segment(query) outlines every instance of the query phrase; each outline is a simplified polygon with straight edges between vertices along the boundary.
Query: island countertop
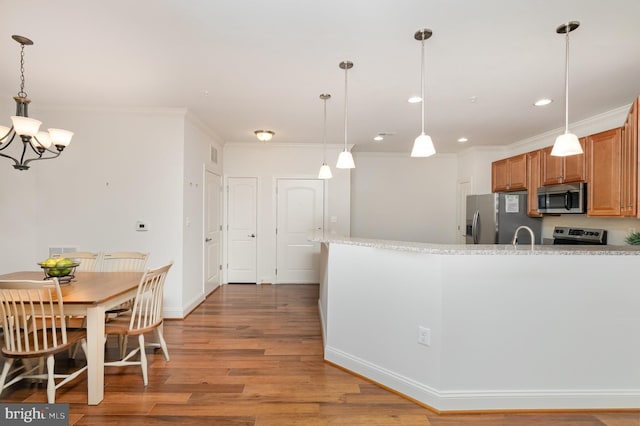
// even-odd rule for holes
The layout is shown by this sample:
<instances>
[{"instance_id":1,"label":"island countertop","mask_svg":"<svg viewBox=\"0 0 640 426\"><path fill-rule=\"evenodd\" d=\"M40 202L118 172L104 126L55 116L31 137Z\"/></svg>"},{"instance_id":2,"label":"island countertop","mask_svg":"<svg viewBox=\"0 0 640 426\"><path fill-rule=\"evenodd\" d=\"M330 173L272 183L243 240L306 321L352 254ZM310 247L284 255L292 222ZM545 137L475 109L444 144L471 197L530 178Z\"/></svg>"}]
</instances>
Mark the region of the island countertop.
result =
<instances>
[{"instance_id":1,"label":"island countertop","mask_svg":"<svg viewBox=\"0 0 640 426\"><path fill-rule=\"evenodd\" d=\"M428 254L451 255L598 255L615 256L640 255L640 246L622 245L534 245L533 250L529 244L520 244L515 246L510 244L479 245L423 243L414 242L333 236L324 237L320 236L314 236L311 241L333 244L341 244L404 251Z\"/></svg>"}]
</instances>

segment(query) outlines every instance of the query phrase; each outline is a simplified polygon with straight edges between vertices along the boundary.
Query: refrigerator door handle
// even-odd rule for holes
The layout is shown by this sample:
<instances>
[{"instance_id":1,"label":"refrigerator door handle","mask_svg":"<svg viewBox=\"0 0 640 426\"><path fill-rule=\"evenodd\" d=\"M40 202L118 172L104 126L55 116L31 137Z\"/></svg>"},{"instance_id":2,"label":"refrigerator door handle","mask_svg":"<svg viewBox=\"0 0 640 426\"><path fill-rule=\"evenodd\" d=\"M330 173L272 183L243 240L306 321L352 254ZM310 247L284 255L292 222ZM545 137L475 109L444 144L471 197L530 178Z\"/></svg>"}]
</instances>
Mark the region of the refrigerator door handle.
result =
<instances>
[{"instance_id":1,"label":"refrigerator door handle","mask_svg":"<svg viewBox=\"0 0 640 426\"><path fill-rule=\"evenodd\" d=\"M474 244L478 244L478 226L479 210L475 210L472 223L472 232L473 242Z\"/></svg>"}]
</instances>

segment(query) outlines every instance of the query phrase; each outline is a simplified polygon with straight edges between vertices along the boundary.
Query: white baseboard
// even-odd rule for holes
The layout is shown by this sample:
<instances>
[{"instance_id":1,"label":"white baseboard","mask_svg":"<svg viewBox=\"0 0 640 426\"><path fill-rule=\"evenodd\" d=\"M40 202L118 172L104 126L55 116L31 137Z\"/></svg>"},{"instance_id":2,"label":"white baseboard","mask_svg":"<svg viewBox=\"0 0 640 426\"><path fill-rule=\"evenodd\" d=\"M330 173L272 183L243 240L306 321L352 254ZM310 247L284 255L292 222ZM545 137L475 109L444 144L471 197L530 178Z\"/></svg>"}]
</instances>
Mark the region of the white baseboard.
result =
<instances>
[{"instance_id":1,"label":"white baseboard","mask_svg":"<svg viewBox=\"0 0 640 426\"><path fill-rule=\"evenodd\" d=\"M467 391L463 390L441 391L398 374L334 348L325 345L325 359L348 370L358 374L439 411L525 410L564 409L640 409L640 389L600 390L596 389L580 390L481 390Z\"/></svg>"}]
</instances>

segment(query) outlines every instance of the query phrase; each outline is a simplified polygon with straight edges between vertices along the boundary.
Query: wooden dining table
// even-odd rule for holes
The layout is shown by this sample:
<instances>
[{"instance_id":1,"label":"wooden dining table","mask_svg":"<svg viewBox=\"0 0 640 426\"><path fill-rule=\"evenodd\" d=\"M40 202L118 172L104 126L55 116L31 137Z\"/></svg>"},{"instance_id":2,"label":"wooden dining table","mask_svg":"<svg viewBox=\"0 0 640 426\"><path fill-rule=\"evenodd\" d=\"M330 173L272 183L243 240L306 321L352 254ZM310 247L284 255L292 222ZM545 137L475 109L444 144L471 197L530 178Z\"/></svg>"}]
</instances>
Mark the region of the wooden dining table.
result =
<instances>
[{"instance_id":1,"label":"wooden dining table","mask_svg":"<svg viewBox=\"0 0 640 426\"><path fill-rule=\"evenodd\" d=\"M144 273L138 272L77 272L74 279L68 283L60 285L64 304L65 315L86 317L87 337L87 359L88 397L87 401L89 405L98 405L104 399L104 377L105 311L121 304L135 297L138 285ZM0 280L40 280L44 279L43 271L23 271L0 275Z\"/></svg>"}]
</instances>

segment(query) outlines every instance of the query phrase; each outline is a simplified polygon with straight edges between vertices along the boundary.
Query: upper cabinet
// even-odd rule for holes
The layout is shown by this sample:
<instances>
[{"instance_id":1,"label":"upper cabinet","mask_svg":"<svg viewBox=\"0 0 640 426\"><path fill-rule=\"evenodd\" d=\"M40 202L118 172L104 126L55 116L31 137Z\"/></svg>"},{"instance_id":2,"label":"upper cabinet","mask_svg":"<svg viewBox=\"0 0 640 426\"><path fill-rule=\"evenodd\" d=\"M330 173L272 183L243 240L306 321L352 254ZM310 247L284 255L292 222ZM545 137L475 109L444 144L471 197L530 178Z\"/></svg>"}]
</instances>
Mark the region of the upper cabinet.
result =
<instances>
[{"instance_id":1,"label":"upper cabinet","mask_svg":"<svg viewBox=\"0 0 640 426\"><path fill-rule=\"evenodd\" d=\"M626 217L637 217L640 213L637 208L638 174L637 160L638 156L638 99L636 99L633 104L622 128L621 157L621 194L620 215Z\"/></svg>"},{"instance_id":2,"label":"upper cabinet","mask_svg":"<svg viewBox=\"0 0 640 426\"><path fill-rule=\"evenodd\" d=\"M528 190L528 216L533 217L541 217L544 215L537 211L538 206L537 189L541 186L541 161L542 153L540 149L527 154L527 158L528 180L527 184Z\"/></svg>"},{"instance_id":3,"label":"upper cabinet","mask_svg":"<svg viewBox=\"0 0 640 426\"><path fill-rule=\"evenodd\" d=\"M542 185L551 185L575 182L586 182L586 169L587 155L583 154L563 157L553 156L551 154L552 147L551 146L541 150L542 154ZM580 138L580 142L584 151L586 152L586 138Z\"/></svg>"},{"instance_id":4,"label":"upper cabinet","mask_svg":"<svg viewBox=\"0 0 640 426\"><path fill-rule=\"evenodd\" d=\"M492 163L492 192L502 192L522 190L527 189L527 154L523 154L496 161Z\"/></svg>"},{"instance_id":5,"label":"upper cabinet","mask_svg":"<svg viewBox=\"0 0 640 426\"><path fill-rule=\"evenodd\" d=\"M587 149L590 155L588 170L587 201L588 205L587 216L620 216L621 210L621 128L616 128L587 137Z\"/></svg>"}]
</instances>

